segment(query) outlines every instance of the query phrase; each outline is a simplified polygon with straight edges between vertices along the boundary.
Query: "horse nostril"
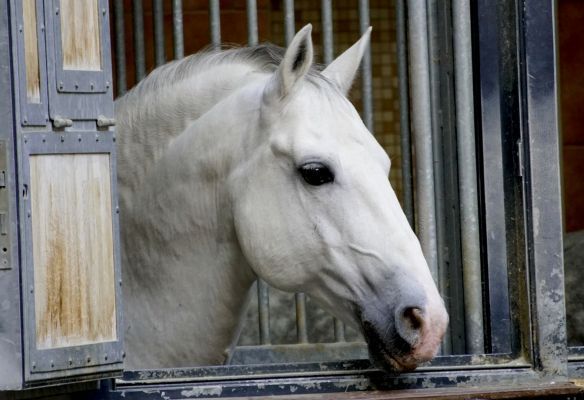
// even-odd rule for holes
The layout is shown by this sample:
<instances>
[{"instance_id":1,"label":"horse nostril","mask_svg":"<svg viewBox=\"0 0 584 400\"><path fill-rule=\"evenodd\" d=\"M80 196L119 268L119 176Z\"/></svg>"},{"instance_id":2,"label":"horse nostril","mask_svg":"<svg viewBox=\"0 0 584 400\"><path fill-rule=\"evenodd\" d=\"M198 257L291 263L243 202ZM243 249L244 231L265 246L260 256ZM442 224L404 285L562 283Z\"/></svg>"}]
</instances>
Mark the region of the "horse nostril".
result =
<instances>
[{"instance_id":1,"label":"horse nostril","mask_svg":"<svg viewBox=\"0 0 584 400\"><path fill-rule=\"evenodd\" d=\"M418 307L406 307L397 315L396 322L396 329L398 333L410 346L414 347L419 340L421 331L424 323L424 318L422 309Z\"/></svg>"},{"instance_id":2,"label":"horse nostril","mask_svg":"<svg viewBox=\"0 0 584 400\"><path fill-rule=\"evenodd\" d=\"M423 317L421 309L416 307L409 307L404 310L403 315L403 320L409 325L410 329L415 330L420 330L422 326L423 322Z\"/></svg>"}]
</instances>

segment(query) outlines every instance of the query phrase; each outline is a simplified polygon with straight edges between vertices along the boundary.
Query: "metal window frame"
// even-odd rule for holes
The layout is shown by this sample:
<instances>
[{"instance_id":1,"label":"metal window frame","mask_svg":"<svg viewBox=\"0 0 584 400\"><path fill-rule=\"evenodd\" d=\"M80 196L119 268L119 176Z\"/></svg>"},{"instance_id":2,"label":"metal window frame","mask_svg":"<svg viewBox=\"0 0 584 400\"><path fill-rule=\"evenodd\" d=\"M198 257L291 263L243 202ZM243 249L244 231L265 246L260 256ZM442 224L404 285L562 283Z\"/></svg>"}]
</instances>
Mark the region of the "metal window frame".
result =
<instances>
[{"instance_id":1,"label":"metal window frame","mask_svg":"<svg viewBox=\"0 0 584 400\"><path fill-rule=\"evenodd\" d=\"M63 381L74 381L76 376L106 377L119 375L124 360L123 339L123 314L119 227L117 202L115 134L113 131L69 131L60 133L50 132L27 132L21 135L19 164L20 200L21 249L22 281L24 344L24 379L28 386L42 385L48 382ZM25 193L30 186L30 173L29 160L32 155L52 155L68 154L108 154L110 159L111 201L112 214L114 271L116 304L116 340L113 341L66 347L46 349L37 349L36 344L34 286L34 270L32 225L30 197Z\"/></svg>"},{"instance_id":2,"label":"metal window frame","mask_svg":"<svg viewBox=\"0 0 584 400\"><path fill-rule=\"evenodd\" d=\"M545 382L566 382L568 378L568 356L564 322L562 252L562 225L560 196L559 151L555 41L555 2L551 0L514 0L502 3L480 0L474 3L473 23L475 42L476 93L475 98L476 113L477 143L488 154L478 160L480 176L488 175L492 181L480 180L481 207L491 207L487 196L498 190L504 192L503 213L483 214L483 230L502 232L504 252L498 253L491 240L482 242L489 268L485 277L489 280L488 300L509 299L503 306L510 310L503 315L509 322L502 325L507 342L494 343L493 336L487 339L488 350L495 354L442 356L414 372L399 375L382 373L364 359L340 362L186 368L143 371L125 371L124 377L103 386L100 396L113 399L188 396L193 397L296 394L376 389L399 389L507 385L522 386ZM500 317L497 303L486 304L488 316ZM570 364L570 371L584 371L584 365ZM496 171L504 162L508 167L501 173ZM502 327L490 325L491 331Z\"/></svg>"}]
</instances>

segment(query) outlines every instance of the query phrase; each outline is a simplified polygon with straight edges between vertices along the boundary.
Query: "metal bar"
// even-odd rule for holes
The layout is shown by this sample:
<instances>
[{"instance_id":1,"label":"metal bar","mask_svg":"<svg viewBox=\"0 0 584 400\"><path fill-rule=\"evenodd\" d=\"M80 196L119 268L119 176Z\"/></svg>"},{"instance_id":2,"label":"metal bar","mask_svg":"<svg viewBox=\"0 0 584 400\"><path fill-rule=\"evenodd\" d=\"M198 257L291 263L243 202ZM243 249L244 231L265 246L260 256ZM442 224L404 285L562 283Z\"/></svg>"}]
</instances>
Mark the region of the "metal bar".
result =
<instances>
[{"instance_id":1,"label":"metal bar","mask_svg":"<svg viewBox=\"0 0 584 400\"><path fill-rule=\"evenodd\" d=\"M219 0L209 0L209 19L210 31L211 43L214 48L219 48L221 43L221 36L220 13L220 7Z\"/></svg>"},{"instance_id":2,"label":"metal bar","mask_svg":"<svg viewBox=\"0 0 584 400\"><path fill-rule=\"evenodd\" d=\"M323 36L323 60L325 65L330 64L333 60L334 54L333 33L332 10L332 0L322 0L321 3L322 34Z\"/></svg>"},{"instance_id":3,"label":"metal bar","mask_svg":"<svg viewBox=\"0 0 584 400\"><path fill-rule=\"evenodd\" d=\"M478 214L477 172L474 122L472 53L470 11L470 0L452 0L452 16L455 69L456 123L458 151L458 172L460 189L461 238L463 265L466 349L468 353L478 354L484 352L484 336L482 296L482 282L480 256L480 244Z\"/></svg>"},{"instance_id":4,"label":"metal bar","mask_svg":"<svg viewBox=\"0 0 584 400\"><path fill-rule=\"evenodd\" d=\"M285 37L285 41L286 45L289 45L293 38L295 33L295 28L294 5L294 0L284 0L284 19Z\"/></svg>"},{"instance_id":5,"label":"metal bar","mask_svg":"<svg viewBox=\"0 0 584 400\"><path fill-rule=\"evenodd\" d=\"M416 200L415 207L417 229L423 252L428 263L433 279L438 283L436 229L436 216L434 198L434 178L432 144L432 126L430 94L427 17L426 0L409 0L407 12L408 19L408 47L409 55L412 128L416 153Z\"/></svg>"},{"instance_id":6,"label":"metal bar","mask_svg":"<svg viewBox=\"0 0 584 400\"><path fill-rule=\"evenodd\" d=\"M322 30L323 40L323 60L325 65L330 64L333 60L334 55L333 42L333 33L332 10L332 0L322 0L321 5ZM345 342L345 327L344 323L336 318L334 318L333 321L335 342Z\"/></svg>"},{"instance_id":7,"label":"metal bar","mask_svg":"<svg viewBox=\"0 0 584 400\"><path fill-rule=\"evenodd\" d=\"M115 33L116 55L115 59L116 65L116 80L117 96L121 96L126 92L127 88L126 63L125 33L124 14L124 0L115 0L114 5L115 29Z\"/></svg>"},{"instance_id":8,"label":"metal bar","mask_svg":"<svg viewBox=\"0 0 584 400\"><path fill-rule=\"evenodd\" d=\"M157 66L159 66L165 63L165 53L164 30L164 13L163 0L153 0L153 18L154 32L155 54L155 62Z\"/></svg>"},{"instance_id":9,"label":"metal bar","mask_svg":"<svg viewBox=\"0 0 584 400\"><path fill-rule=\"evenodd\" d=\"M307 327L306 316L306 297L304 293L295 293L296 309L296 315L297 335L297 339L298 343L308 343Z\"/></svg>"},{"instance_id":10,"label":"metal bar","mask_svg":"<svg viewBox=\"0 0 584 400\"><path fill-rule=\"evenodd\" d=\"M401 170L402 182L403 206L405 214L411 226L414 227L414 210L413 187L411 139L409 107L408 76L407 67L408 63L405 6L405 0L396 0L396 33L397 57L398 79L400 103L399 102L400 120Z\"/></svg>"},{"instance_id":11,"label":"metal bar","mask_svg":"<svg viewBox=\"0 0 584 400\"><path fill-rule=\"evenodd\" d=\"M271 344L269 321L269 288L267 284L259 278L257 282L258 300L259 328L260 344Z\"/></svg>"},{"instance_id":12,"label":"metal bar","mask_svg":"<svg viewBox=\"0 0 584 400\"><path fill-rule=\"evenodd\" d=\"M247 21L248 43L250 46L254 46L258 44L258 38L257 5L256 0L246 0L247 14Z\"/></svg>"},{"instance_id":13,"label":"metal bar","mask_svg":"<svg viewBox=\"0 0 584 400\"><path fill-rule=\"evenodd\" d=\"M184 38L183 21L182 4L182 0L173 0L172 4L173 20L173 30L174 52L174 59L180 59L184 57Z\"/></svg>"},{"instance_id":14,"label":"metal bar","mask_svg":"<svg viewBox=\"0 0 584 400\"><path fill-rule=\"evenodd\" d=\"M363 56L362 65L362 83L363 119L365 124L371 133L374 134L373 115L372 83L371 56L371 48L369 45ZM359 22L361 34L364 34L370 26L369 7L369 0L359 0Z\"/></svg>"},{"instance_id":15,"label":"metal bar","mask_svg":"<svg viewBox=\"0 0 584 400\"><path fill-rule=\"evenodd\" d=\"M431 134L434 188L434 197L436 225L436 254L438 279L437 283L440 291L445 299L446 307L450 309L449 304L448 277L449 277L445 253L446 222L445 215L445 200L443 146L443 133L441 127L442 123L441 116L442 109L441 104L441 84L440 67L441 59L437 15L437 0L426 0L427 9L428 49L428 62L430 90ZM452 318L442 343L442 354L452 354L452 349Z\"/></svg>"},{"instance_id":16,"label":"metal bar","mask_svg":"<svg viewBox=\"0 0 584 400\"><path fill-rule=\"evenodd\" d=\"M144 32L144 18L142 0L133 0L133 13L134 35L135 64L136 76L136 80L137 82L143 79L145 75L145 55Z\"/></svg>"}]
</instances>

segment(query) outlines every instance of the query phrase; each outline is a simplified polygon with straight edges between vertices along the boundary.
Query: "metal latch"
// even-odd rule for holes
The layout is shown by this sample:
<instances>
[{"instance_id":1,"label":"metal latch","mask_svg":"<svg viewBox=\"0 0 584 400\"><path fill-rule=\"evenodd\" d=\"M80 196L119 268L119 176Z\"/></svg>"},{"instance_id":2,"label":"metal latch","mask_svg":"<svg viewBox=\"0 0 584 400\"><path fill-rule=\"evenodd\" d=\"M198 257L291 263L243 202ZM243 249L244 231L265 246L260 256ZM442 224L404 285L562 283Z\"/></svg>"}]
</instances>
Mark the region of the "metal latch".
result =
<instances>
[{"instance_id":1,"label":"metal latch","mask_svg":"<svg viewBox=\"0 0 584 400\"><path fill-rule=\"evenodd\" d=\"M97 126L100 127L106 127L113 126L117 123L116 122L114 118L108 118L102 115L99 115L97 119Z\"/></svg>"},{"instance_id":2,"label":"metal latch","mask_svg":"<svg viewBox=\"0 0 584 400\"><path fill-rule=\"evenodd\" d=\"M53 126L56 128L61 128L70 127L73 125L73 121L70 119L59 116L55 116L53 119Z\"/></svg>"}]
</instances>

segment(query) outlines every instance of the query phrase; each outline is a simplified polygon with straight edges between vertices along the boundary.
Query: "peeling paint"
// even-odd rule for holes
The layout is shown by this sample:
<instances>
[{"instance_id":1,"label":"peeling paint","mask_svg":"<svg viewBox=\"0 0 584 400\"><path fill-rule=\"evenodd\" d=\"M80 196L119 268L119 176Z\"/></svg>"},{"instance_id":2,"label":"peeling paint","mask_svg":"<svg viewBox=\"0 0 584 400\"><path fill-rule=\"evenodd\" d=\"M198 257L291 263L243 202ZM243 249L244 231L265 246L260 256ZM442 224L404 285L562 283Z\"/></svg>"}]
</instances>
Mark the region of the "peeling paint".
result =
<instances>
[{"instance_id":1,"label":"peeling paint","mask_svg":"<svg viewBox=\"0 0 584 400\"><path fill-rule=\"evenodd\" d=\"M200 387L196 386L189 390L185 390L181 391L181 395L185 397L191 397L212 396L221 396L223 390L221 386L206 386Z\"/></svg>"}]
</instances>

